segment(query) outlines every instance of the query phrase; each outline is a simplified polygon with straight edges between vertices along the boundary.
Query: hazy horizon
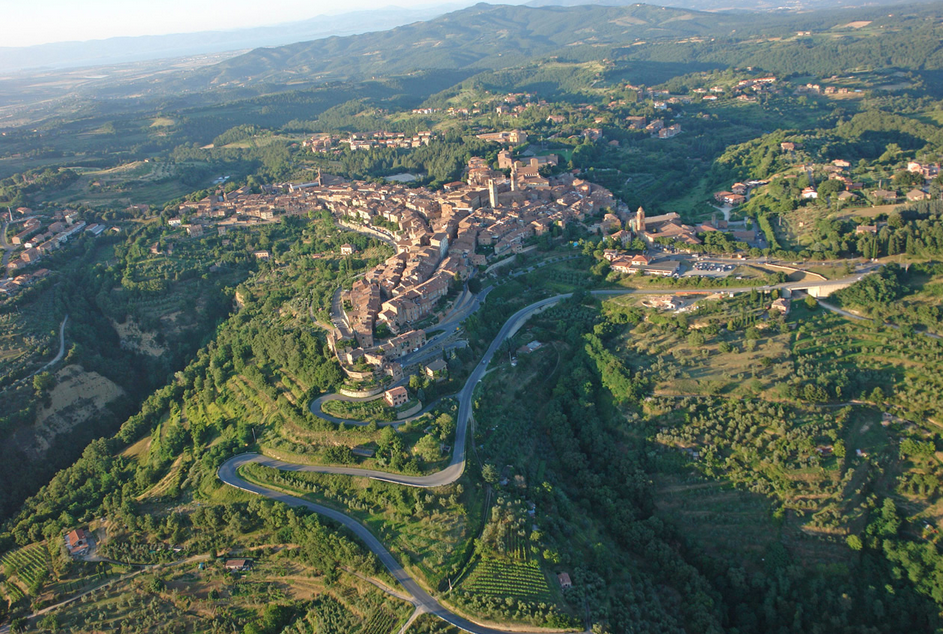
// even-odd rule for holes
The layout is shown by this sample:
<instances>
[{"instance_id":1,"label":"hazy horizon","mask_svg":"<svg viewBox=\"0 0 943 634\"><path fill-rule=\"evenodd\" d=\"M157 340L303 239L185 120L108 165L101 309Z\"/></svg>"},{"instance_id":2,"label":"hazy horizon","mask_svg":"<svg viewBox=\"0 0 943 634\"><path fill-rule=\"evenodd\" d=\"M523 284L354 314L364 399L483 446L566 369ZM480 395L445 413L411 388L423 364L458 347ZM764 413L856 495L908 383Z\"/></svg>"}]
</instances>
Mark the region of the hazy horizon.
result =
<instances>
[{"instance_id":1,"label":"hazy horizon","mask_svg":"<svg viewBox=\"0 0 943 634\"><path fill-rule=\"evenodd\" d=\"M318 16L339 15L359 11L399 7L411 9L440 6L454 8L455 4L470 6L478 0L435 2L424 0L356 0L349 4L339 5L321 0L306 2L299 0L270 0L266 4L266 15L260 16L258 3L211 0L195 3L184 0L158 0L146 3L117 0L88 0L80 4L70 0L49 0L39 5L22 4L8 8L0 30L2 47L16 48L58 43L95 41L121 37L157 36L212 31L224 31L283 24L310 19ZM517 4L521 1L511 0L506 4Z\"/></svg>"}]
</instances>

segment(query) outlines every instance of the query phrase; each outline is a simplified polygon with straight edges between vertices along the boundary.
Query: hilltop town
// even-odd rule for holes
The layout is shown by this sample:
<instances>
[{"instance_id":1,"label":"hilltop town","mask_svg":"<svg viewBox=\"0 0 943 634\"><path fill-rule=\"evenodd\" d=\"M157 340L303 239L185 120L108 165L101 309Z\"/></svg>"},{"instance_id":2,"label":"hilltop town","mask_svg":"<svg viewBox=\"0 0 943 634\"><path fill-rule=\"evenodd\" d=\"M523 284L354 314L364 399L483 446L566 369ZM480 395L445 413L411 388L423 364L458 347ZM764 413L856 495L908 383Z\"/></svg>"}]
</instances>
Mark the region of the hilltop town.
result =
<instances>
[{"instance_id":1,"label":"hilltop town","mask_svg":"<svg viewBox=\"0 0 943 634\"><path fill-rule=\"evenodd\" d=\"M478 4L427 23L227 56L64 72L37 67L0 82L0 307L0 634L66 631L423 634L522 632L772 632L783 628L828 634L942 631L943 414L943 101L938 90L943 7L926 5L758 11L696 11L650 5L543 7Z\"/></svg>"},{"instance_id":2,"label":"hilltop town","mask_svg":"<svg viewBox=\"0 0 943 634\"><path fill-rule=\"evenodd\" d=\"M425 333L414 325L434 313L453 286L466 280L491 261L521 252L527 239L606 213L603 223L619 222L614 212L625 216L629 210L606 189L567 172L554 176L541 175L541 168L558 164L556 155L529 158L529 162L514 161L510 151L499 152L499 167L510 169L510 175L490 167L485 160L474 156L467 164L466 180L446 184L440 191L405 187L396 183L348 182L326 175L311 183L273 185L256 194L245 188L179 205L180 216L170 219L170 224L185 227L190 235L198 238L214 228L221 236L231 228L278 220L280 215L298 215L327 209L340 224L378 237L395 248L396 253L360 279L339 300L330 341L346 374L355 381L365 381L375 377L402 378L402 366L395 360L425 343ZM268 251L256 251L256 258L269 259ZM517 136L517 132L501 135L501 141ZM353 247L345 244L346 256L353 253ZM378 326L388 337L377 337Z\"/></svg>"}]
</instances>

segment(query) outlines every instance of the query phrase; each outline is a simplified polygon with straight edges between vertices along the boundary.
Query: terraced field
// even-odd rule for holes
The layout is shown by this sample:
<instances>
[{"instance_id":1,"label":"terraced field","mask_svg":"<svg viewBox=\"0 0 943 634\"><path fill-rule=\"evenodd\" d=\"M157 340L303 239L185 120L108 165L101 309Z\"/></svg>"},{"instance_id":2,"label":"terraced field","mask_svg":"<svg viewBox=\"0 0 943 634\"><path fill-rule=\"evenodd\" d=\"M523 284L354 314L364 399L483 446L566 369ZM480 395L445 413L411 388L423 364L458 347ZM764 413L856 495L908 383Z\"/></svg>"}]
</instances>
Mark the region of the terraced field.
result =
<instances>
[{"instance_id":1,"label":"terraced field","mask_svg":"<svg viewBox=\"0 0 943 634\"><path fill-rule=\"evenodd\" d=\"M9 552L0 559L0 568L6 578L3 588L4 592L11 603L15 602L23 598L31 587L43 581L48 574L50 569L49 553L44 543L36 543Z\"/></svg>"},{"instance_id":2,"label":"terraced field","mask_svg":"<svg viewBox=\"0 0 943 634\"><path fill-rule=\"evenodd\" d=\"M471 573L459 587L466 592L493 597L505 597L510 596L534 602L552 602L553 600L546 578L536 562L522 562L502 561L494 559L483 559L478 561Z\"/></svg>"}]
</instances>

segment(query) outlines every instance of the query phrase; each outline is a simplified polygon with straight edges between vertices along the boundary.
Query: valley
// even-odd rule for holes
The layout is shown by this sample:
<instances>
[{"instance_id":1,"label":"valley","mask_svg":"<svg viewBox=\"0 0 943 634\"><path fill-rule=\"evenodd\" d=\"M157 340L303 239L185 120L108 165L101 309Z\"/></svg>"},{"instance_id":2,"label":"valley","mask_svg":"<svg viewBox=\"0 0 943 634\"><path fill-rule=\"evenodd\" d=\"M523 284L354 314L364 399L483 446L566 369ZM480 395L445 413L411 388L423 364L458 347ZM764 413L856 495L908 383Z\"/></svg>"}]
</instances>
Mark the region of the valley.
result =
<instances>
[{"instance_id":1,"label":"valley","mask_svg":"<svg viewBox=\"0 0 943 634\"><path fill-rule=\"evenodd\" d=\"M939 91L941 4L746 12L651 6L476 6L387 30L219 55L0 78L0 479L0 632L325 634L586 633L935 632L942 624L943 439L939 365L943 356L943 102Z\"/></svg>"}]
</instances>

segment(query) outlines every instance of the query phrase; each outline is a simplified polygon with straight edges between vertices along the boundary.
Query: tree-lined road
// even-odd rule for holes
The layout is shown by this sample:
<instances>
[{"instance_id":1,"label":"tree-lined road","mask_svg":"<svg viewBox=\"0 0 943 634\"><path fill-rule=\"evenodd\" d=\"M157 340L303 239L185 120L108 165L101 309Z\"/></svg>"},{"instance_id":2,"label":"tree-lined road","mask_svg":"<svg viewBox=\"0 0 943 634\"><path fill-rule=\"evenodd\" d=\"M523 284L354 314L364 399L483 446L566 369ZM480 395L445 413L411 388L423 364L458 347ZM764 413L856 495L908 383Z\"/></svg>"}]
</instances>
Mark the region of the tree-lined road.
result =
<instances>
[{"instance_id":1,"label":"tree-lined road","mask_svg":"<svg viewBox=\"0 0 943 634\"><path fill-rule=\"evenodd\" d=\"M364 477L409 486L425 488L443 486L453 483L461 477L465 467L467 434L475 388L483 377L493 357L502 344L529 318L536 312L571 296L571 294L563 294L539 301L518 311L506 321L481 360L467 379L462 389L456 396L460 402L456 425L455 445L450 463L445 469L433 474L422 476L403 475L352 467L337 467L295 464L277 460L256 454L238 457L239 464L255 462L285 471L323 473ZM600 291L601 294L624 294L638 291L626 290L622 291ZM228 484L232 484L224 476L224 470L220 468L220 478Z\"/></svg>"}]
</instances>

